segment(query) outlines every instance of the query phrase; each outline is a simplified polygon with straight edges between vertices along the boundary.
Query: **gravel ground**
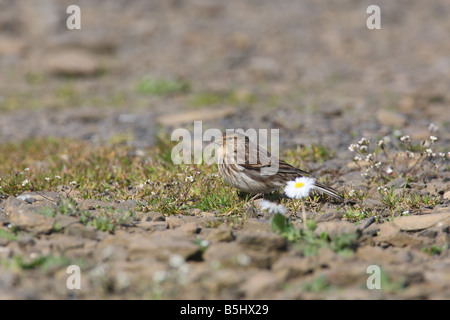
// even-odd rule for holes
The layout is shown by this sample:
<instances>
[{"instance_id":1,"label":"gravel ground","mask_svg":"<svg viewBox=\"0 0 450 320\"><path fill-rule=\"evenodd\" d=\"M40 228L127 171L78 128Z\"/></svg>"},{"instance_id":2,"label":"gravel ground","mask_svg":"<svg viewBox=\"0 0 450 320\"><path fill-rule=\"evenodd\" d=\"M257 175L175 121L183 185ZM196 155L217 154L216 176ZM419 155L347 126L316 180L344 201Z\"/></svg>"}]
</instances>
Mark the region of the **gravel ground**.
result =
<instances>
[{"instance_id":1,"label":"gravel ground","mask_svg":"<svg viewBox=\"0 0 450 320\"><path fill-rule=\"evenodd\" d=\"M289 148L320 143L335 151L335 156L323 164L307 163L307 169L318 175L328 175L339 190L363 189L366 184L346 147L363 137L375 140L397 130L415 140L427 139L430 134L427 128L431 122L439 126L439 143L447 148L450 143L450 40L450 5L445 1L338 1L234 1L221 2L210 0L145 1L77 1L82 11L82 30L65 29L67 1L46 0L34 3L0 0L0 143L50 136L83 139L99 145L122 136L127 144L141 148L152 146L159 131L169 132L178 127L191 128L194 120L203 120L204 128L278 128L282 147ZM7 262L0 266L0 298L58 298L269 299L391 299L450 299L450 216L449 171L444 167L435 175L426 177L412 188L418 192L439 197L441 204L381 223L368 219L357 225L346 220L338 206L330 204L323 215L313 215L319 230L327 232L331 238L348 233L357 235L352 256L343 256L325 247L317 255L309 256L270 229L270 221L260 213L246 219L238 226L222 223L225 219L208 212L191 212L178 216L164 216L156 212L147 213L141 220L110 234L85 226L74 218L65 216L48 217L34 213L43 206L55 204L57 193L48 193L45 197L32 193L0 200L1 223L18 225L29 233L14 241L0 238L0 258ZM83 260L81 290L68 290L66 268L18 270L8 264L15 253L30 258L48 254ZM159 95L144 94L137 89L145 78L170 79L189 84L189 92ZM379 265L385 274L381 290L368 290L366 284L369 265ZM368 30L366 9L371 3L381 6L381 30ZM94 213L102 207L135 208L134 201L110 204L92 200L81 205ZM434 245L444 250L432 256L421 250ZM373 208L382 207L378 198L364 205ZM219 98L205 103L205 93ZM57 223L62 232L50 233ZM199 239L208 241L207 248L198 243ZM392 185L401 190L401 180Z\"/></svg>"}]
</instances>

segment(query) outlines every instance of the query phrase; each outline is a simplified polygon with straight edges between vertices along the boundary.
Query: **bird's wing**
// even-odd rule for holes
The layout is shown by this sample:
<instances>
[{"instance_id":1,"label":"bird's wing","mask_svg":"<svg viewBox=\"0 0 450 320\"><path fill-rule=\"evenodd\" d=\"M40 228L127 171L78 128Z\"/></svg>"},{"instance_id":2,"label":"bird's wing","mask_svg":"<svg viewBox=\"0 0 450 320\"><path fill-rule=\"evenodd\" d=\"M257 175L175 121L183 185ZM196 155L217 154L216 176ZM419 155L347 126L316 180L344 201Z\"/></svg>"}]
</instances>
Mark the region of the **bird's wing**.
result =
<instances>
[{"instance_id":1,"label":"bird's wing","mask_svg":"<svg viewBox=\"0 0 450 320\"><path fill-rule=\"evenodd\" d=\"M251 150L255 150L255 146L252 146L250 141L246 139L246 147L247 149L245 163L240 165L246 169L251 170L260 171L264 168L269 168L274 166L274 164L278 163L278 172L288 174L298 174L299 176L304 175L309 175L309 173L300 169L296 168L281 160L274 156L272 156L270 152L263 148L264 147L259 146L257 155L256 159L256 163L250 163L250 157L249 155Z\"/></svg>"}]
</instances>

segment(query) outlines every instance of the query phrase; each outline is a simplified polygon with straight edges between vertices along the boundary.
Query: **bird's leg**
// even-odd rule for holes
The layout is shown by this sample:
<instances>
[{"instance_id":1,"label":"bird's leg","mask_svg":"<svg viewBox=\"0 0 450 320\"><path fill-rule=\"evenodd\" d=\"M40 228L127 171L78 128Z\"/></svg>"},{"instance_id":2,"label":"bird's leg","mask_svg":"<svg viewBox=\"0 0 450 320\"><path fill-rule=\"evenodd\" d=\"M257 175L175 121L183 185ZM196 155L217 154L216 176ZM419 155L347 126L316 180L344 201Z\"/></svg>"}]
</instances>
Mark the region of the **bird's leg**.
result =
<instances>
[{"instance_id":1,"label":"bird's leg","mask_svg":"<svg viewBox=\"0 0 450 320\"><path fill-rule=\"evenodd\" d=\"M259 197L263 196L263 194L261 193L259 193L255 195L249 200L252 201L253 201Z\"/></svg>"}]
</instances>

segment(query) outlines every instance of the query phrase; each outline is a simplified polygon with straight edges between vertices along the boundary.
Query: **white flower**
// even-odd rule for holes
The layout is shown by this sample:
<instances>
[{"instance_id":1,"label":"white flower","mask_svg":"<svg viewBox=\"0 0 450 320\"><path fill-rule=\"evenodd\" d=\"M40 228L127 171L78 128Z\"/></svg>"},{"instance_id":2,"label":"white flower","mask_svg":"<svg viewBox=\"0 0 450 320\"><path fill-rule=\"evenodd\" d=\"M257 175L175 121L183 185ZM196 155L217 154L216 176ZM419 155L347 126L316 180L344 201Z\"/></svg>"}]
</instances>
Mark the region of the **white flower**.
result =
<instances>
[{"instance_id":1,"label":"white flower","mask_svg":"<svg viewBox=\"0 0 450 320\"><path fill-rule=\"evenodd\" d=\"M366 155L366 159L364 159L368 162L371 162L369 161L373 160L374 156L371 152L370 154Z\"/></svg>"},{"instance_id":2,"label":"white flower","mask_svg":"<svg viewBox=\"0 0 450 320\"><path fill-rule=\"evenodd\" d=\"M193 176L187 176L186 179L188 181L193 182L194 180Z\"/></svg>"},{"instance_id":3,"label":"white flower","mask_svg":"<svg viewBox=\"0 0 450 320\"><path fill-rule=\"evenodd\" d=\"M349 191L348 195L351 197L356 195L356 191L353 189Z\"/></svg>"},{"instance_id":4,"label":"white flower","mask_svg":"<svg viewBox=\"0 0 450 320\"><path fill-rule=\"evenodd\" d=\"M402 214L403 215L409 215L409 210L405 210L407 211L403 211Z\"/></svg>"},{"instance_id":5,"label":"white flower","mask_svg":"<svg viewBox=\"0 0 450 320\"><path fill-rule=\"evenodd\" d=\"M377 168L380 168L382 164L382 162L377 162L377 164L376 162L374 166Z\"/></svg>"},{"instance_id":6,"label":"white flower","mask_svg":"<svg viewBox=\"0 0 450 320\"><path fill-rule=\"evenodd\" d=\"M21 183L22 185L23 186L24 186L28 184L30 182L28 181L30 180L26 179Z\"/></svg>"},{"instance_id":7,"label":"white flower","mask_svg":"<svg viewBox=\"0 0 450 320\"><path fill-rule=\"evenodd\" d=\"M429 155L430 157L433 156L433 150L429 148L425 150L425 151L428 157Z\"/></svg>"},{"instance_id":8,"label":"white flower","mask_svg":"<svg viewBox=\"0 0 450 320\"><path fill-rule=\"evenodd\" d=\"M439 129L439 127L433 123L430 123L428 127L428 130L431 132L437 132Z\"/></svg>"},{"instance_id":9,"label":"white flower","mask_svg":"<svg viewBox=\"0 0 450 320\"><path fill-rule=\"evenodd\" d=\"M393 173L393 169L389 167L389 168L386 169L386 173L388 174L392 174Z\"/></svg>"},{"instance_id":10,"label":"white flower","mask_svg":"<svg viewBox=\"0 0 450 320\"><path fill-rule=\"evenodd\" d=\"M57 175L56 174L54 178L57 179L61 179L61 176Z\"/></svg>"},{"instance_id":11,"label":"white flower","mask_svg":"<svg viewBox=\"0 0 450 320\"><path fill-rule=\"evenodd\" d=\"M359 145L368 145L370 144L370 140L365 138L361 138L358 142Z\"/></svg>"},{"instance_id":12,"label":"white flower","mask_svg":"<svg viewBox=\"0 0 450 320\"><path fill-rule=\"evenodd\" d=\"M76 186L77 184L77 182L75 181L71 181L69 184L72 186Z\"/></svg>"},{"instance_id":13,"label":"white flower","mask_svg":"<svg viewBox=\"0 0 450 320\"><path fill-rule=\"evenodd\" d=\"M30 169L28 167L23 170L25 171L29 171Z\"/></svg>"},{"instance_id":14,"label":"white flower","mask_svg":"<svg viewBox=\"0 0 450 320\"><path fill-rule=\"evenodd\" d=\"M368 150L367 146L364 145L360 147L360 151L363 153L364 153Z\"/></svg>"},{"instance_id":15,"label":"white flower","mask_svg":"<svg viewBox=\"0 0 450 320\"><path fill-rule=\"evenodd\" d=\"M377 144L378 147L384 147L386 143L385 143L384 139L382 139L378 141Z\"/></svg>"},{"instance_id":16,"label":"white flower","mask_svg":"<svg viewBox=\"0 0 450 320\"><path fill-rule=\"evenodd\" d=\"M306 177L299 177L301 178L296 178L295 181L289 181L284 189L285 194L290 198L294 198L298 199L300 198L304 198L308 196L311 190L315 185L315 179Z\"/></svg>"},{"instance_id":17,"label":"white flower","mask_svg":"<svg viewBox=\"0 0 450 320\"><path fill-rule=\"evenodd\" d=\"M273 214L277 214L277 213L285 215L287 211L285 207L269 201L267 200L263 200L259 202L259 205L262 211L266 210L270 213Z\"/></svg>"},{"instance_id":18,"label":"white flower","mask_svg":"<svg viewBox=\"0 0 450 320\"><path fill-rule=\"evenodd\" d=\"M363 159L359 156L355 156L353 159L353 161L357 162L358 161L359 161Z\"/></svg>"},{"instance_id":19,"label":"white flower","mask_svg":"<svg viewBox=\"0 0 450 320\"><path fill-rule=\"evenodd\" d=\"M431 136L429 137L432 142L434 142L438 140L438 138L434 136Z\"/></svg>"},{"instance_id":20,"label":"white flower","mask_svg":"<svg viewBox=\"0 0 450 320\"><path fill-rule=\"evenodd\" d=\"M408 142L412 140L411 139L409 135L405 135L401 137L400 136L400 141L404 142Z\"/></svg>"},{"instance_id":21,"label":"white flower","mask_svg":"<svg viewBox=\"0 0 450 320\"><path fill-rule=\"evenodd\" d=\"M416 157L415 156L414 153L410 151L406 151L407 157L412 158Z\"/></svg>"},{"instance_id":22,"label":"white flower","mask_svg":"<svg viewBox=\"0 0 450 320\"><path fill-rule=\"evenodd\" d=\"M349 151L353 152L358 149L359 149L359 145L357 144L351 144L348 148Z\"/></svg>"},{"instance_id":23,"label":"white flower","mask_svg":"<svg viewBox=\"0 0 450 320\"><path fill-rule=\"evenodd\" d=\"M51 179L49 177L46 177L44 178L47 182Z\"/></svg>"}]
</instances>

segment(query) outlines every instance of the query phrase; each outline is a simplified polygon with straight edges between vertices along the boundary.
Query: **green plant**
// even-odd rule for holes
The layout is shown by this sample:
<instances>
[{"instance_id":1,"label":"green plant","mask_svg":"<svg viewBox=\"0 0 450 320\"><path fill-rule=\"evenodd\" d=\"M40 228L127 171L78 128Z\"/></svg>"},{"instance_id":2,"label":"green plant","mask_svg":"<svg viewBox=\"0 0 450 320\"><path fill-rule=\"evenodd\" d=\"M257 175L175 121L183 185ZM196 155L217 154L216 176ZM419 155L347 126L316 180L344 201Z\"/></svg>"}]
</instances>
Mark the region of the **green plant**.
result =
<instances>
[{"instance_id":1,"label":"green plant","mask_svg":"<svg viewBox=\"0 0 450 320\"><path fill-rule=\"evenodd\" d=\"M439 255L443 252L442 251L448 248L448 246L449 245L445 244L441 247L439 247L435 244L432 245L428 247L424 247L422 250L422 252L428 253L431 256Z\"/></svg>"},{"instance_id":2,"label":"green plant","mask_svg":"<svg viewBox=\"0 0 450 320\"><path fill-rule=\"evenodd\" d=\"M55 217L56 215L56 211L55 209L50 207L44 206L44 208L43 206L39 212L39 214L41 214L48 217Z\"/></svg>"},{"instance_id":3,"label":"green plant","mask_svg":"<svg viewBox=\"0 0 450 320\"><path fill-rule=\"evenodd\" d=\"M281 214L276 214L272 219L271 224L272 230L285 238L302 249L303 254L307 256L317 254L320 248L325 247L345 256L349 256L355 250L357 234L345 234L335 237L330 240L327 234L323 232L318 236L313 233L316 228L316 223L312 220L307 221L307 230L299 229L295 228L293 224L287 220L285 216Z\"/></svg>"},{"instance_id":4,"label":"green plant","mask_svg":"<svg viewBox=\"0 0 450 320\"><path fill-rule=\"evenodd\" d=\"M326 277L324 276L317 276L315 279L310 282L305 283L301 285L301 289L304 291L317 293L318 292L322 292L327 290L330 288L330 284Z\"/></svg>"},{"instance_id":5,"label":"green plant","mask_svg":"<svg viewBox=\"0 0 450 320\"><path fill-rule=\"evenodd\" d=\"M138 93L146 94L159 95L168 95L178 93L185 93L190 90L190 86L187 82L179 80L167 79L156 79L145 77L138 83L137 90Z\"/></svg>"},{"instance_id":6,"label":"green plant","mask_svg":"<svg viewBox=\"0 0 450 320\"><path fill-rule=\"evenodd\" d=\"M431 134L428 139L418 142L413 141L409 135L403 135L399 132L394 132L394 137L388 136L378 140L375 146L371 143L370 139L362 138L356 143L350 145L348 149L355 154L353 160L358 167L363 171L362 176L370 182L376 182L380 185L393 179L399 177L404 177L411 181L417 180L418 177L424 177L438 171L450 158L450 153L445 151L437 152L431 148L440 149L437 145L438 137L433 135L437 133L437 126L430 124L429 129Z\"/></svg>"},{"instance_id":7,"label":"green plant","mask_svg":"<svg viewBox=\"0 0 450 320\"><path fill-rule=\"evenodd\" d=\"M0 238L6 239L8 241L17 241L18 237L15 235L4 229L0 229Z\"/></svg>"}]
</instances>

